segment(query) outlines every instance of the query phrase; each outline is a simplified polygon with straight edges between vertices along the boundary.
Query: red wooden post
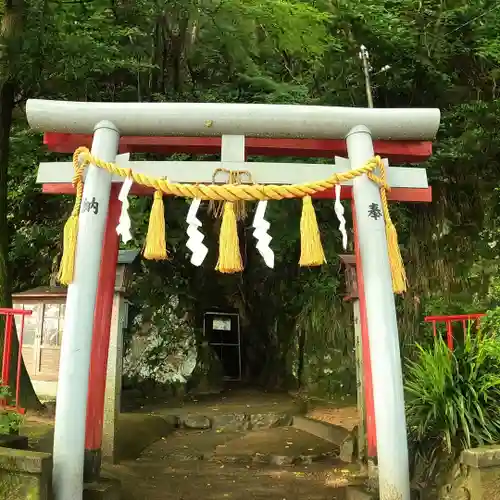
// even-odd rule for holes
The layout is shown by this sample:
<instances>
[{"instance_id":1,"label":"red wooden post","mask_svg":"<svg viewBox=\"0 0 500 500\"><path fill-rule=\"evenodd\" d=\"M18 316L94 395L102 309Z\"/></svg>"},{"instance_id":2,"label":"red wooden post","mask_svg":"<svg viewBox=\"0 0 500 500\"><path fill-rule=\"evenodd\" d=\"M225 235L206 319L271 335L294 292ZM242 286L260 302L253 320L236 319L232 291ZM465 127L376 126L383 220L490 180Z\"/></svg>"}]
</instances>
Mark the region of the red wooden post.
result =
<instances>
[{"instance_id":1,"label":"red wooden post","mask_svg":"<svg viewBox=\"0 0 500 500\"><path fill-rule=\"evenodd\" d=\"M369 342L370 342L368 329L363 277L359 244L357 234L357 229L354 200L352 202L352 215L356 264L358 288L361 322L362 350L363 356L365 401L366 423L367 449L367 455L369 459L377 456L376 425L374 408L373 389L371 365Z\"/></svg>"},{"instance_id":2,"label":"red wooden post","mask_svg":"<svg viewBox=\"0 0 500 500\"><path fill-rule=\"evenodd\" d=\"M7 312L5 319L4 342L3 350L2 367L2 383L5 387L9 385L9 374L10 366L11 346L12 324L12 316L11 312Z\"/></svg>"},{"instance_id":3,"label":"red wooden post","mask_svg":"<svg viewBox=\"0 0 500 500\"><path fill-rule=\"evenodd\" d=\"M25 317L24 313L21 317L21 329L19 333L19 338L18 353L17 362L16 385L16 389L15 402L16 408L20 408L20 384L21 386L20 380L21 376L22 356L22 349L24 337Z\"/></svg>"},{"instance_id":4,"label":"red wooden post","mask_svg":"<svg viewBox=\"0 0 500 500\"><path fill-rule=\"evenodd\" d=\"M110 331L116 276L116 271L119 247L119 238L116 231L121 211L121 203L118 199L118 190L121 186L113 185L111 190L108 214L104 238L94 317L91 358L89 377L89 389L87 403L84 475L86 480L90 482L99 479L101 463L101 450L107 366L110 337Z\"/></svg>"},{"instance_id":5,"label":"red wooden post","mask_svg":"<svg viewBox=\"0 0 500 500\"><path fill-rule=\"evenodd\" d=\"M433 334L435 338L437 335L437 328L436 321L432 321L433 329Z\"/></svg>"},{"instance_id":6,"label":"red wooden post","mask_svg":"<svg viewBox=\"0 0 500 500\"><path fill-rule=\"evenodd\" d=\"M454 345L453 330L453 322L461 321L464 333L464 339L467 334L467 328L466 321L476 321L478 330L480 326L481 318L486 315L483 313L474 313L472 314L455 315L443 316L428 316L424 318L424 322L431 322L433 326L434 335L436 335L436 322L444 322L446 326L447 342L449 349L453 350Z\"/></svg>"},{"instance_id":7,"label":"red wooden post","mask_svg":"<svg viewBox=\"0 0 500 500\"><path fill-rule=\"evenodd\" d=\"M15 387L15 407L7 407L7 400L4 399L0 400L0 405L13 410L23 415L26 410L20 407L20 384L22 361L22 351L24 332L25 317L32 314L31 310L4 308L0 308L0 315L5 316L5 324L4 341L2 361L2 385L9 386L10 378L10 368L12 349L12 331L14 318L16 314L21 316L22 321L19 341Z\"/></svg>"},{"instance_id":8,"label":"red wooden post","mask_svg":"<svg viewBox=\"0 0 500 500\"><path fill-rule=\"evenodd\" d=\"M452 324L451 320L447 320L446 322L447 340L447 344L450 350L453 350L453 339Z\"/></svg>"}]
</instances>

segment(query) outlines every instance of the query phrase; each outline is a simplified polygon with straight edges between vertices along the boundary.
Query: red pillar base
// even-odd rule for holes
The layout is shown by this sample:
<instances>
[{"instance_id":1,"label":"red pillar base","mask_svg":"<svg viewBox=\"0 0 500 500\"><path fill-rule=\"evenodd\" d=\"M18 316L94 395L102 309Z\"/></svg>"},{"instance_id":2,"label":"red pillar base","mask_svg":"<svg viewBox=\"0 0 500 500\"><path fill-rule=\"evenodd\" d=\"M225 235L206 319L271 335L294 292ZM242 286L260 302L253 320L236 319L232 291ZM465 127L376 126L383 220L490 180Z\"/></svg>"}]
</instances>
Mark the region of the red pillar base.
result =
<instances>
[{"instance_id":1,"label":"red pillar base","mask_svg":"<svg viewBox=\"0 0 500 500\"><path fill-rule=\"evenodd\" d=\"M114 185L111 190L108 215L104 238L99 278L94 316L94 320L89 378L89 389L87 405L86 433L84 463L84 478L86 482L92 482L98 480L100 476L101 460L101 451L107 366L113 303L114 296L119 245L119 240L116 230L119 220L121 209L121 203L118 199L118 190L120 186Z\"/></svg>"},{"instance_id":2,"label":"red pillar base","mask_svg":"<svg viewBox=\"0 0 500 500\"><path fill-rule=\"evenodd\" d=\"M100 477L100 472L102 460L102 455L100 449L93 450L85 449L84 454L84 483L93 483L99 481Z\"/></svg>"}]
</instances>

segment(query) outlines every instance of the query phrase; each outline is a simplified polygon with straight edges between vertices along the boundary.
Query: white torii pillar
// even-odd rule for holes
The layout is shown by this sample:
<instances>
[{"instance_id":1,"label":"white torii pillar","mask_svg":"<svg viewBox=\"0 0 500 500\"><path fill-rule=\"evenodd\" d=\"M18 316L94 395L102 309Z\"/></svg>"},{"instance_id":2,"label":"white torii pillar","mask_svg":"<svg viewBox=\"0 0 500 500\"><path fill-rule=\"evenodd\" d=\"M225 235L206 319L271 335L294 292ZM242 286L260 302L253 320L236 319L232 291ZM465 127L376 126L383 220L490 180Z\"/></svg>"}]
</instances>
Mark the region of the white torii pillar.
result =
<instances>
[{"instance_id":1,"label":"white torii pillar","mask_svg":"<svg viewBox=\"0 0 500 500\"><path fill-rule=\"evenodd\" d=\"M354 180L353 191L364 285L368 330L370 337L370 355L374 395L374 404L376 427L380 498L410 500L407 435L399 339L385 226L379 187L365 175ZM361 168L374 154L371 133L366 126L360 125L350 130L346 138L348 153L352 169Z\"/></svg>"},{"instance_id":2,"label":"white torii pillar","mask_svg":"<svg viewBox=\"0 0 500 500\"><path fill-rule=\"evenodd\" d=\"M375 109L280 105L202 103L99 103L29 100L26 108L29 123L33 129L44 132L91 133L100 120L110 120L123 135L150 135L209 136L242 135L249 137L330 138L346 138L351 169L358 168L373 156L372 139L413 140L433 140L439 126L440 114L438 109ZM392 289L384 222L382 217L372 217L381 207L379 188L364 175L353 182L353 196L356 209L369 331L373 340L370 345L377 431L380 497L410 500L408 459L401 364L394 298ZM56 415L56 444L54 448L55 500L80 500L83 475L83 440L85 421L86 386L96 288L105 219L101 217L92 219L91 215L82 211L83 220L79 231L75 279L70 289L62 351L58 408ZM85 187L85 198L98 200L103 214L107 208L111 178L103 176L101 186L97 181L96 168L90 166ZM158 172L180 182L191 182L183 177L193 171L173 162L131 162L138 171ZM276 183L298 182L310 173L319 174L311 165L288 164L281 179L271 179ZM118 135L116 130L113 137L108 137L100 148L94 147L92 153L105 160L113 160L116 154ZM261 164L239 162L245 170L260 169L261 174L254 176L256 182L269 182L273 175L264 175ZM213 168L212 162L190 162L200 170ZM48 170L40 168L39 182L48 182ZM407 182L421 169L405 169ZM388 180L402 176L396 169L389 169ZM75 360L79 360L78 377L76 381L74 366ZM58 182L67 182L68 169ZM167 166L175 170L175 175L166 174ZM406 187L424 187L410 184ZM316 169L326 166L314 165Z\"/></svg>"},{"instance_id":3,"label":"white torii pillar","mask_svg":"<svg viewBox=\"0 0 500 500\"><path fill-rule=\"evenodd\" d=\"M86 176L79 219L78 237L76 251L74 282L68 286L64 327L61 351L56 405L53 462L53 484L56 500L81 500L83 493L83 476L86 410L93 324L103 238L108 209L112 176L107 172L94 166L90 166ZM95 126L92 153L106 161L115 161L119 142L119 133L113 123L108 121L99 121Z\"/></svg>"}]
</instances>

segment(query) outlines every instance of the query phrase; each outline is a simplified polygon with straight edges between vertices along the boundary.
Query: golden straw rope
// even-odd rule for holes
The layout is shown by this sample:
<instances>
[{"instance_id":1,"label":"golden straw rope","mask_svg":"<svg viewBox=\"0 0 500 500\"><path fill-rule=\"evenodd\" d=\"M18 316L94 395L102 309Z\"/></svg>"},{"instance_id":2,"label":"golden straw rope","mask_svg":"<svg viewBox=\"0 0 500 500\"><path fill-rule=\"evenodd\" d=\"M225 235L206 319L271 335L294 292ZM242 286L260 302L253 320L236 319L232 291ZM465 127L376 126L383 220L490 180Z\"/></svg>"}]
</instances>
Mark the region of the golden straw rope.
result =
<instances>
[{"instance_id":1,"label":"golden straw rope","mask_svg":"<svg viewBox=\"0 0 500 500\"><path fill-rule=\"evenodd\" d=\"M339 174L333 174L328 179L301 184L284 185L240 184L230 184L216 185L171 183L167 179L155 178L145 174L134 172L127 168L123 168L114 163L104 161L93 156L86 147L80 147L75 152L73 159L75 171L75 177L83 175L83 170L87 165L92 164L113 174L124 178L130 176L135 183L162 192L167 195L206 200L221 200L234 202L240 200L250 201L255 200L276 200L296 198L301 198L333 188L337 184L352 180L366 173L381 188L381 192L389 191L390 188L385 181L385 165L379 156L372 158L363 167ZM383 176L379 177L372 173L378 166ZM385 196L385 206L388 200Z\"/></svg>"}]
</instances>

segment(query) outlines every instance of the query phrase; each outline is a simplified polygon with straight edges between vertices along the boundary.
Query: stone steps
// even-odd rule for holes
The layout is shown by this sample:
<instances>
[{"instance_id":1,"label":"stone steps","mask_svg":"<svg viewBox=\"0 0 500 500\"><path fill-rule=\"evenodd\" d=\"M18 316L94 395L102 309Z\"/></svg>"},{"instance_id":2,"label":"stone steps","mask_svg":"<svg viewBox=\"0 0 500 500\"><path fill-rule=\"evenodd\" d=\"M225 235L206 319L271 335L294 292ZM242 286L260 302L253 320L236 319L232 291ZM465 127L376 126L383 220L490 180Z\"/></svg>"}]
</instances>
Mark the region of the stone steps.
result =
<instances>
[{"instance_id":1,"label":"stone steps","mask_svg":"<svg viewBox=\"0 0 500 500\"><path fill-rule=\"evenodd\" d=\"M239 432L251 430L257 430L288 426L292 424L293 414L289 412L275 412L253 413L220 413L216 414L192 413L183 413L161 416L166 420L173 424L178 428L182 428L190 430L211 430L218 433L229 432Z\"/></svg>"},{"instance_id":2,"label":"stone steps","mask_svg":"<svg viewBox=\"0 0 500 500\"><path fill-rule=\"evenodd\" d=\"M353 433L341 427L295 414L291 412L268 411L252 412L257 408L249 408L248 412L228 413L213 407L209 412L205 407L204 411L174 411L160 416L177 429L174 434L155 443L144 452L139 460L155 460L180 461L203 460L223 463L244 464L264 464L280 466L306 465L321 461L334 463L338 462L353 463L355 445Z\"/></svg>"},{"instance_id":3,"label":"stone steps","mask_svg":"<svg viewBox=\"0 0 500 500\"><path fill-rule=\"evenodd\" d=\"M355 460L356 436L355 432L350 432L343 427L316 420L303 416L294 416L292 423L293 427L321 439L331 443L339 448L338 457L344 462L351 463Z\"/></svg>"},{"instance_id":4,"label":"stone steps","mask_svg":"<svg viewBox=\"0 0 500 500\"><path fill-rule=\"evenodd\" d=\"M219 445L215 448L212 460L224 462L239 463L256 463L283 466L300 465L308 465L320 461L334 461L338 456L338 448L331 443L293 427L282 427L282 428L253 431Z\"/></svg>"},{"instance_id":5,"label":"stone steps","mask_svg":"<svg viewBox=\"0 0 500 500\"><path fill-rule=\"evenodd\" d=\"M352 477L343 468L337 470L329 465L318 463L309 466L277 467L258 465L221 464L206 461L170 464L142 462L126 463L114 469L114 475L122 480L123 491L132 495L121 500L196 500L200 499L217 500L345 500L345 487L357 479Z\"/></svg>"},{"instance_id":6,"label":"stone steps","mask_svg":"<svg viewBox=\"0 0 500 500\"><path fill-rule=\"evenodd\" d=\"M166 461L170 462L175 461L182 462L194 460L206 460L210 459L216 447L225 443L230 440L241 436L241 433L235 432L216 433L209 430L183 430L179 429L171 435L156 442L147 448L141 455L138 461Z\"/></svg>"},{"instance_id":7,"label":"stone steps","mask_svg":"<svg viewBox=\"0 0 500 500\"><path fill-rule=\"evenodd\" d=\"M252 464L262 464L282 466L306 465L321 461L334 464L338 462L339 448L334 444L293 427L282 427L242 432L214 432L210 429L202 430L189 430L179 429L173 434L155 443L143 452L138 461L158 461L179 462L196 460L247 465Z\"/></svg>"}]
</instances>

